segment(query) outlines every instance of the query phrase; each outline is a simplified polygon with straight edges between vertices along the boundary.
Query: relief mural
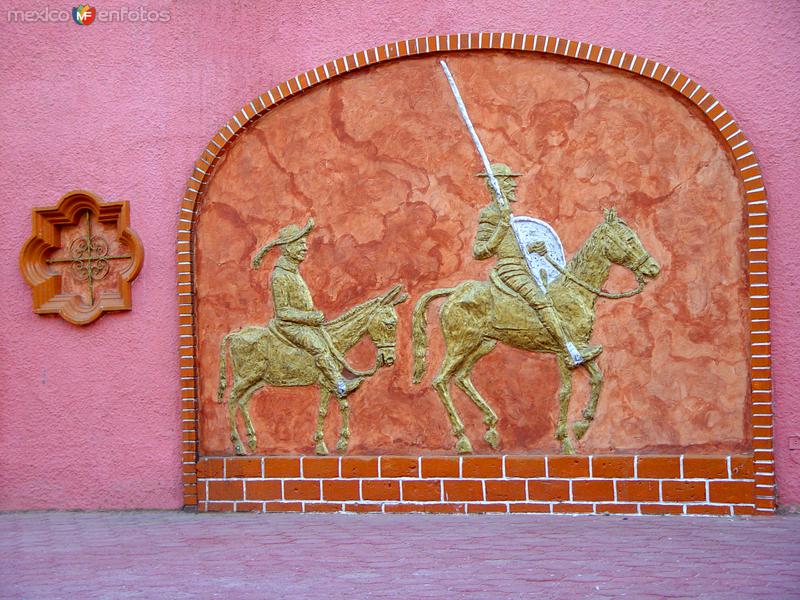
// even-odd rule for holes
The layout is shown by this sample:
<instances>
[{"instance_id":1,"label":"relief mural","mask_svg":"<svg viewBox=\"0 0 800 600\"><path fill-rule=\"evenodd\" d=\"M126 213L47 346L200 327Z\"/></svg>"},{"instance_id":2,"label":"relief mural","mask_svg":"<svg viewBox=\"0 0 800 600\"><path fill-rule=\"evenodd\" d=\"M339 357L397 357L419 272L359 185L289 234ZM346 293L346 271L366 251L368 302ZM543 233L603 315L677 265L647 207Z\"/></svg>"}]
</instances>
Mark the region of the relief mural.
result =
<instances>
[{"instance_id":1,"label":"relief mural","mask_svg":"<svg viewBox=\"0 0 800 600\"><path fill-rule=\"evenodd\" d=\"M563 58L498 51L448 54L452 88L434 56L394 61L334 79L297 97L262 118L233 145L208 186L196 226L196 302L200 407L199 434L201 454L327 454L326 439L338 439L335 451L359 454L740 452L749 449L747 322L743 196L726 148L698 109L656 82L603 66ZM328 415L332 397L340 410Z\"/></svg>"}]
</instances>

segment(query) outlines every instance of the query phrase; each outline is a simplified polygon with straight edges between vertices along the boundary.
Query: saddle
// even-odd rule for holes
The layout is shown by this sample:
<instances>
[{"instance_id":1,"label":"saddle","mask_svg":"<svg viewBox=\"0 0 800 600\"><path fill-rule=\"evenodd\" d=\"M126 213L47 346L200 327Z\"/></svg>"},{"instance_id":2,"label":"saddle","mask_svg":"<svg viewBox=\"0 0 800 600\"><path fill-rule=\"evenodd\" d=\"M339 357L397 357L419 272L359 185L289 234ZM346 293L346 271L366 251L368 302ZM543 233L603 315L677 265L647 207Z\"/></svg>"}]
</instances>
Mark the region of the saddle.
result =
<instances>
[{"instance_id":1,"label":"saddle","mask_svg":"<svg viewBox=\"0 0 800 600\"><path fill-rule=\"evenodd\" d=\"M308 385L308 369L315 369L312 356L303 349L297 347L281 333L272 320L265 327L251 326L240 330L241 342L248 348L247 352L264 366L265 379L285 386L300 385Z\"/></svg>"},{"instance_id":2,"label":"saddle","mask_svg":"<svg viewBox=\"0 0 800 600\"><path fill-rule=\"evenodd\" d=\"M499 329L514 330L526 330L531 329L531 325L538 322L538 318L534 309L512 289L502 281L495 272L491 270L489 278L491 285L488 286L491 291L494 308L495 319L494 326Z\"/></svg>"}]
</instances>

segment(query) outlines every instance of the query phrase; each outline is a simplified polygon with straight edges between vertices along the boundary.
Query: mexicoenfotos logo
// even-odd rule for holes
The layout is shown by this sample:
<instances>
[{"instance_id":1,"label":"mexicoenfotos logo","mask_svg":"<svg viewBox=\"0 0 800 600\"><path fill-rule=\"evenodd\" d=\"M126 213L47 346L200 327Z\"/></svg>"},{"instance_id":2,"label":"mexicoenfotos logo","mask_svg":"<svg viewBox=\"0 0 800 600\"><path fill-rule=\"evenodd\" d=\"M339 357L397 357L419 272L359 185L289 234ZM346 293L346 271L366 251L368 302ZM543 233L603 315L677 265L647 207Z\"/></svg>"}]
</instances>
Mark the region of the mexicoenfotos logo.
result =
<instances>
[{"instance_id":1,"label":"mexicoenfotos logo","mask_svg":"<svg viewBox=\"0 0 800 600\"><path fill-rule=\"evenodd\" d=\"M141 6L123 6L111 9L96 8L87 4L81 4L72 8L71 14L68 9L46 6L38 10L27 10L9 9L6 14L6 20L10 23L68 23L71 19L75 24L86 26L95 22L102 23L124 23L143 24L166 23L170 21L172 17L171 10L154 10Z\"/></svg>"},{"instance_id":2,"label":"mexicoenfotos logo","mask_svg":"<svg viewBox=\"0 0 800 600\"><path fill-rule=\"evenodd\" d=\"M95 9L88 5L80 5L72 9L72 17L76 24L81 25L89 25L93 23L97 14Z\"/></svg>"}]
</instances>

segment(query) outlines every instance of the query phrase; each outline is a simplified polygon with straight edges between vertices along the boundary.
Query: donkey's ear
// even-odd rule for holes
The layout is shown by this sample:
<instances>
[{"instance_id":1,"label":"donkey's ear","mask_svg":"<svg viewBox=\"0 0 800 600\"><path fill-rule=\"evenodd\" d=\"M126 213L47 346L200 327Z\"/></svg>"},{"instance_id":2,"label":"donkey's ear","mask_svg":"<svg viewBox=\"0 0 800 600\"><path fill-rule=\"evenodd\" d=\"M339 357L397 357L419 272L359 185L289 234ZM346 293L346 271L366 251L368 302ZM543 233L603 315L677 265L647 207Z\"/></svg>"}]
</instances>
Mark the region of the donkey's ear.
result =
<instances>
[{"instance_id":1,"label":"donkey's ear","mask_svg":"<svg viewBox=\"0 0 800 600\"><path fill-rule=\"evenodd\" d=\"M392 305L397 305L404 302L408 300L409 297L407 293L403 293L403 294L397 297L392 303Z\"/></svg>"},{"instance_id":2,"label":"donkey's ear","mask_svg":"<svg viewBox=\"0 0 800 600\"><path fill-rule=\"evenodd\" d=\"M381 300L381 304L386 305L392 303L397 295L399 294L402 288L402 284L397 284L394 286L382 296Z\"/></svg>"},{"instance_id":3,"label":"donkey's ear","mask_svg":"<svg viewBox=\"0 0 800 600\"><path fill-rule=\"evenodd\" d=\"M604 209L605 219L607 223L612 223L616 221L617 219L617 215L616 210L615 208L612 208L608 209Z\"/></svg>"}]
</instances>

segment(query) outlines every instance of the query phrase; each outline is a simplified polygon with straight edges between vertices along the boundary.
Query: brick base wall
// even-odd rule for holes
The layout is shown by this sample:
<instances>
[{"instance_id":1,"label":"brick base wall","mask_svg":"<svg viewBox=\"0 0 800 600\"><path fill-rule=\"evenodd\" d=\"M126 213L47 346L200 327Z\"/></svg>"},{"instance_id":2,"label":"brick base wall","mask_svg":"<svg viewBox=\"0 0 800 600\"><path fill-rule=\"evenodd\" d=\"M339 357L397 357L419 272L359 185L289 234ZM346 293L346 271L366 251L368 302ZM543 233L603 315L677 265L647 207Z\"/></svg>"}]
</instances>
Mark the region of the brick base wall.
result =
<instances>
[{"instance_id":1,"label":"brick base wall","mask_svg":"<svg viewBox=\"0 0 800 600\"><path fill-rule=\"evenodd\" d=\"M202 457L197 464L198 507L200 511L317 512L573 513L749 515L773 509L757 498L752 456L612 456L503 456L429 457L400 456L362 457Z\"/></svg>"}]
</instances>

